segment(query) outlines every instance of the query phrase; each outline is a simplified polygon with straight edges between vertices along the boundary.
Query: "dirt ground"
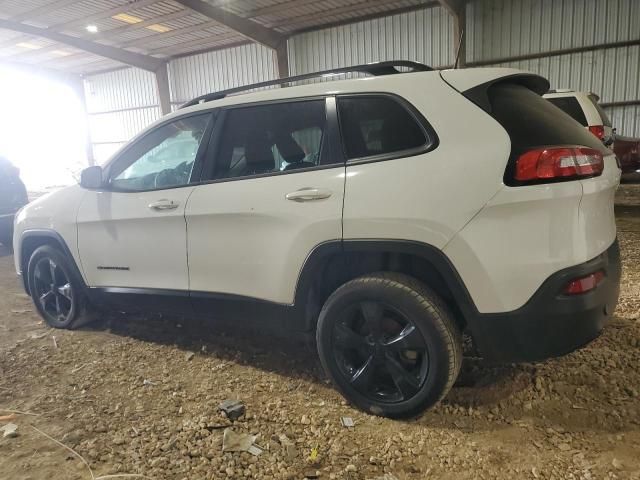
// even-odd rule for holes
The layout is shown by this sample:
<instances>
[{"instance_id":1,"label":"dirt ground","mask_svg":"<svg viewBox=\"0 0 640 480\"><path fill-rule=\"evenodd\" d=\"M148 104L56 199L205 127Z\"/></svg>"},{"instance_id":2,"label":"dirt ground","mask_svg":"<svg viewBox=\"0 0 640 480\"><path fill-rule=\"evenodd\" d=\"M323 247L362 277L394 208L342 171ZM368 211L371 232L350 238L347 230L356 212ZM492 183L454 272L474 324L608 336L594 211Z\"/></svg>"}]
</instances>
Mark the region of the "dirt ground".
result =
<instances>
[{"instance_id":1,"label":"dirt ground","mask_svg":"<svg viewBox=\"0 0 640 480\"><path fill-rule=\"evenodd\" d=\"M621 298L616 314L602 336L582 351L539 364L490 366L477 359L465 359L462 373L454 389L440 405L412 421L395 421L369 416L350 407L328 382L310 345L280 337L259 326L237 326L178 318L146 318L117 315L75 332L54 331L43 326L14 274L11 255L0 252L0 417L14 410L30 414L15 414L18 437L0 439L0 479L65 480L98 478L205 479L233 478L298 479L318 474L320 479L640 479L640 185L625 185L619 193L618 223L624 266ZM261 455L222 452L222 435L229 421L216 410L219 402L232 396L246 403L246 415L233 425L234 432L259 435L255 443L265 450ZM339 423L342 416L352 417L356 426L347 429ZM284 434L296 445L285 449L278 437ZM74 449L87 464L58 442Z\"/></svg>"}]
</instances>

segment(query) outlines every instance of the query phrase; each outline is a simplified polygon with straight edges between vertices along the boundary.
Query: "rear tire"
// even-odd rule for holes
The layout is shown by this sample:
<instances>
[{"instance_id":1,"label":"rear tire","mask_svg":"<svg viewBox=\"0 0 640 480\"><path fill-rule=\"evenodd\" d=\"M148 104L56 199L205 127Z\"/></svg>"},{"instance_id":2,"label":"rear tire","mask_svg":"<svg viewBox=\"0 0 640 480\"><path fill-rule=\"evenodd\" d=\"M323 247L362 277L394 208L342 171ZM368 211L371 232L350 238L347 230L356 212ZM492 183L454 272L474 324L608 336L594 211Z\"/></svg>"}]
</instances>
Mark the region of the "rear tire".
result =
<instances>
[{"instance_id":1,"label":"rear tire","mask_svg":"<svg viewBox=\"0 0 640 480\"><path fill-rule=\"evenodd\" d=\"M67 329L73 329L95 320L96 312L87 299L82 281L68 257L57 249L49 245L45 245L36 249L30 258L27 271L30 293L35 306L39 313L48 325L54 328Z\"/></svg>"},{"instance_id":2,"label":"rear tire","mask_svg":"<svg viewBox=\"0 0 640 480\"><path fill-rule=\"evenodd\" d=\"M448 392L457 378L462 360L462 337L450 311L444 302L424 284L409 276L397 273L376 273L357 278L339 287L327 300L320 314L317 330L317 346L323 367L343 395L356 406L372 414L395 418L414 416L439 402Z\"/></svg>"}]
</instances>

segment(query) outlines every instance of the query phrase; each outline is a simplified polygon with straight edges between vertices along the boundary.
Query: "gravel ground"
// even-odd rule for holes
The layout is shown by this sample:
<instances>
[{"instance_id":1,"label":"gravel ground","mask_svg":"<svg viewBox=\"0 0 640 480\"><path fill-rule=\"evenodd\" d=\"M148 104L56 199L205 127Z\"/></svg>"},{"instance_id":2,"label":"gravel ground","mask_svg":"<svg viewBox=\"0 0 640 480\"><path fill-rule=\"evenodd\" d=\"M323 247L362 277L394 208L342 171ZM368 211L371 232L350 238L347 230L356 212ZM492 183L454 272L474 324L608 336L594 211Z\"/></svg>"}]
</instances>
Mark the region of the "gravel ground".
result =
<instances>
[{"instance_id":1,"label":"gravel ground","mask_svg":"<svg viewBox=\"0 0 640 480\"><path fill-rule=\"evenodd\" d=\"M12 257L0 252L0 417L16 410L36 415L15 414L19 436L0 439L0 478L70 480L112 475L135 474L154 479L211 479L228 478L299 479L312 474L322 479L563 479L640 478L640 198L640 185L626 185L619 195L618 226L624 264L621 300L615 316L601 337L587 347L565 357L535 364L492 366L475 359L465 359L460 380L438 407L411 421L393 421L366 415L348 406L328 382L311 347L278 336L259 325L237 326L175 318L114 316L77 332L53 331L43 327L12 271ZM243 400L247 413L231 426L234 432L259 435L255 443L265 451L260 455L222 452L222 435L229 421L216 410L219 403L229 397ZM342 416L352 417L356 426L347 429L339 422ZM78 452L88 466L56 440Z\"/></svg>"}]
</instances>

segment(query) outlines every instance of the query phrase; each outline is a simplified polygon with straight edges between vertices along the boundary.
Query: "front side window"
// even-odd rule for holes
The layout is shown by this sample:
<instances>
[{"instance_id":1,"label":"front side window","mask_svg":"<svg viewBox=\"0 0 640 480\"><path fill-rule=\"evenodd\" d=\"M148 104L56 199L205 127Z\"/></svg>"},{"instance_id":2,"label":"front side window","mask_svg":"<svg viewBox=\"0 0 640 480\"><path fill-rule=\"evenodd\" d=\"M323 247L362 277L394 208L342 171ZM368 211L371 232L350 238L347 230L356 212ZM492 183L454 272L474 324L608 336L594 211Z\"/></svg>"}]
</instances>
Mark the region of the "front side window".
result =
<instances>
[{"instance_id":1,"label":"front side window","mask_svg":"<svg viewBox=\"0 0 640 480\"><path fill-rule=\"evenodd\" d=\"M146 135L123 154L116 162L110 174L111 179L110 184L115 190L134 191L140 191L167 188L185 185L189 183L191 174L204 133L212 115L208 113L203 115L191 116L173 121L160 127Z\"/></svg>"},{"instance_id":2,"label":"front side window","mask_svg":"<svg viewBox=\"0 0 640 480\"><path fill-rule=\"evenodd\" d=\"M221 135L221 140L216 157L213 179L222 179L274 173L312 167L320 164L321 147L326 123L325 100L310 100L239 108L228 111Z\"/></svg>"},{"instance_id":3,"label":"front side window","mask_svg":"<svg viewBox=\"0 0 640 480\"><path fill-rule=\"evenodd\" d=\"M346 156L350 159L392 154L426 146L427 138L424 131L410 112L397 101L392 98L383 96L356 96L338 98L338 108L341 132Z\"/></svg>"}]
</instances>

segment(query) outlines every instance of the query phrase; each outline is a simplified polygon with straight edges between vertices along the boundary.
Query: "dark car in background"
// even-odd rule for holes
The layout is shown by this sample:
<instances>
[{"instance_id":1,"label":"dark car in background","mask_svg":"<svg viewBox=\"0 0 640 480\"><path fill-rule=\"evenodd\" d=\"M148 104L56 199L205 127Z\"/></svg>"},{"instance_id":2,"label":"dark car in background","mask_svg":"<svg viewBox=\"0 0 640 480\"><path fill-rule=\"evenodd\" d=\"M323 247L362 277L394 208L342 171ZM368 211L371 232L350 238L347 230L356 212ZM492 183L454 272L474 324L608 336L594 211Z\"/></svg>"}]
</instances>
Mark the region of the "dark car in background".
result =
<instances>
[{"instance_id":1,"label":"dark car in background","mask_svg":"<svg viewBox=\"0 0 640 480\"><path fill-rule=\"evenodd\" d=\"M19 175L19 169L14 166L4 157L0 157L0 243L10 248L12 244L14 216L18 210L28 203L28 198L26 188Z\"/></svg>"},{"instance_id":2,"label":"dark car in background","mask_svg":"<svg viewBox=\"0 0 640 480\"><path fill-rule=\"evenodd\" d=\"M635 138L616 135L613 147L615 153L619 160L623 175L640 171L640 138Z\"/></svg>"}]
</instances>

